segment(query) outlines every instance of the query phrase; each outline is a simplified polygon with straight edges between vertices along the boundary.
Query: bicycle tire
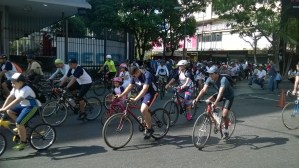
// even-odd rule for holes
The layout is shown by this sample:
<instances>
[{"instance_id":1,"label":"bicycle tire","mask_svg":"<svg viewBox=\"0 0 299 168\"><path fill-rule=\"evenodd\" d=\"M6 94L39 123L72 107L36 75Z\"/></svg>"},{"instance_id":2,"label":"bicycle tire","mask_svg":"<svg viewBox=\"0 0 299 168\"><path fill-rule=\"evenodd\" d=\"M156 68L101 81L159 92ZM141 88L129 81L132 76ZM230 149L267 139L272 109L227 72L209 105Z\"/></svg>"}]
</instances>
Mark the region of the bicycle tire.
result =
<instances>
[{"instance_id":1,"label":"bicycle tire","mask_svg":"<svg viewBox=\"0 0 299 168\"><path fill-rule=\"evenodd\" d=\"M0 156L6 151L7 145L7 141L5 137L1 132L0 135Z\"/></svg>"},{"instance_id":2,"label":"bicycle tire","mask_svg":"<svg viewBox=\"0 0 299 168\"><path fill-rule=\"evenodd\" d=\"M282 121L285 127L291 130L299 128L299 104L295 104L295 102L291 102L287 104L286 104L283 109L282 112Z\"/></svg>"},{"instance_id":3,"label":"bicycle tire","mask_svg":"<svg viewBox=\"0 0 299 168\"><path fill-rule=\"evenodd\" d=\"M192 134L192 141L195 147L199 149L201 149L204 147L210 136L212 127L212 123L211 119L207 113L203 113L197 118L194 124ZM201 134L203 133L207 133L207 135ZM202 140L204 141L201 141Z\"/></svg>"},{"instance_id":4,"label":"bicycle tire","mask_svg":"<svg viewBox=\"0 0 299 168\"><path fill-rule=\"evenodd\" d=\"M68 115L68 110L66 106L62 103L58 103L56 99L55 101L51 101L47 103L46 104L43 108L41 114L41 115L43 122L52 126L58 126L62 124L66 119Z\"/></svg>"},{"instance_id":5,"label":"bicycle tire","mask_svg":"<svg viewBox=\"0 0 299 168\"><path fill-rule=\"evenodd\" d=\"M157 108L159 109L155 109L151 114L152 120L151 118L152 124L152 128L154 131L154 132L151 136L156 140L163 138L168 132L170 127L170 119L169 114L166 110L162 108Z\"/></svg>"},{"instance_id":6,"label":"bicycle tire","mask_svg":"<svg viewBox=\"0 0 299 168\"><path fill-rule=\"evenodd\" d=\"M128 144L132 137L133 133L133 124L130 118L131 117L125 116L125 115L121 113L118 113L113 115L105 122L102 133L102 135L107 146L111 147L109 148L117 149L122 148ZM124 133L122 132L127 131Z\"/></svg>"},{"instance_id":7,"label":"bicycle tire","mask_svg":"<svg viewBox=\"0 0 299 168\"><path fill-rule=\"evenodd\" d=\"M114 97L114 94L113 93L109 93L105 95L104 98L104 105L107 110L109 110L109 109Z\"/></svg>"},{"instance_id":8,"label":"bicycle tire","mask_svg":"<svg viewBox=\"0 0 299 168\"><path fill-rule=\"evenodd\" d=\"M102 111L102 104L100 100L98 98L94 97L88 97L87 99L86 97L87 103L85 107L85 111L87 115L86 118L86 119L90 121L93 120L97 119L100 115Z\"/></svg>"},{"instance_id":9,"label":"bicycle tire","mask_svg":"<svg viewBox=\"0 0 299 168\"><path fill-rule=\"evenodd\" d=\"M100 96L104 95L104 94L106 91L106 85L104 81L101 81L100 79L98 80L97 80L93 82L93 87L92 85L94 93L98 96Z\"/></svg>"},{"instance_id":10,"label":"bicycle tire","mask_svg":"<svg viewBox=\"0 0 299 168\"><path fill-rule=\"evenodd\" d=\"M179 109L177 103L172 100L170 100L166 102L163 107L169 114L170 118L170 126L174 126L178 120L179 116Z\"/></svg>"},{"instance_id":11,"label":"bicycle tire","mask_svg":"<svg viewBox=\"0 0 299 168\"><path fill-rule=\"evenodd\" d=\"M235 129L236 125L236 117L234 112L233 111L229 111L229 127L228 125L229 136L225 139L227 140L231 137ZM223 130L225 127L224 121L222 117L221 116L220 127L220 134L222 138L223 136Z\"/></svg>"},{"instance_id":12,"label":"bicycle tire","mask_svg":"<svg viewBox=\"0 0 299 168\"><path fill-rule=\"evenodd\" d=\"M30 134L29 140L31 147L35 149L36 150L45 150L52 146L56 139L56 132L55 128L48 124L37 124L32 130Z\"/></svg>"}]
</instances>

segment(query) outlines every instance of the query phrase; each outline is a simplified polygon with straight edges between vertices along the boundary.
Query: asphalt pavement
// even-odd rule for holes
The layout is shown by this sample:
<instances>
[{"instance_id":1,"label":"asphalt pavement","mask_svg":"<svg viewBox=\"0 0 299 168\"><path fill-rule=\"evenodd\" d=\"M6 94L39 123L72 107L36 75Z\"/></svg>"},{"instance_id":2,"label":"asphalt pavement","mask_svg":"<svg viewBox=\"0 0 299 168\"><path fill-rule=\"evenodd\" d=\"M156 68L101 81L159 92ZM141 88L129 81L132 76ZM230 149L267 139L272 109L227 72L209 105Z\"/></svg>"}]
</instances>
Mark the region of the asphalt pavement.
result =
<instances>
[{"instance_id":1,"label":"asphalt pavement","mask_svg":"<svg viewBox=\"0 0 299 168\"><path fill-rule=\"evenodd\" d=\"M65 123L56 128L57 134L57 139L55 144L48 151L37 152L29 147L22 151L11 151L12 144L10 143L6 153L0 157L0 167L3 168L13 167L24 168L32 167L37 168L58 167L62 168L103 167L145 168L156 167L179 168L191 168L195 167L212 168L279 168L284 167L297 168L299 165L299 130L289 130L284 127L281 121L281 108L277 106L280 99L281 89L287 90L293 87L287 81L283 81L278 90L271 92L266 89L262 90L259 86L255 85L249 87L246 80L238 82L235 92L236 95L232 109L235 113L237 118L237 123L235 132L229 141L225 141L221 140L220 135L212 133L206 147L201 150L199 150L193 146L191 138L193 124L194 120L188 122L184 116L180 116L179 121L175 126L170 129L166 137L158 141L152 140L143 140L143 134L139 132L137 126L132 139L126 147L118 150L112 150L105 144L102 135L102 126L99 121L83 122L75 120L76 116L71 113ZM154 104L153 109L161 106L172 97L169 92L163 100L159 100ZM203 111L204 106L200 104L200 111ZM287 101L294 100L287 97ZM212 89L209 93L213 93Z\"/></svg>"}]
</instances>

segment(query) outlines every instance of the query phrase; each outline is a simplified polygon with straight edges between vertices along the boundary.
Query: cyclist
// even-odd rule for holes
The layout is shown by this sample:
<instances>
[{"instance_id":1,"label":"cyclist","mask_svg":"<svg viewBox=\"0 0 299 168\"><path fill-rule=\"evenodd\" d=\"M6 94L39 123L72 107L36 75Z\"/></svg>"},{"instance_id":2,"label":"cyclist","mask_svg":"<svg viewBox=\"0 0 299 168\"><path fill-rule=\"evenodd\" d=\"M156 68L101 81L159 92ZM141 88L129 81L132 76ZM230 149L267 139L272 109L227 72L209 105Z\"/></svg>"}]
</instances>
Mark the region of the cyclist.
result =
<instances>
[{"instance_id":1,"label":"cyclist","mask_svg":"<svg viewBox=\"0 0 299 168\"><path fill-rule=\"evenodd\" d=\"M14 73L17 73L17 70L14 64L7 60L7 58L5 54L1 54L0 57L1 70L0 75L0 79L4 79L2 80L1 81L2 95L4 98L8 97L10 90L12 89L11 78ZM4 76L5 78L2 77Z\"/></svg>"},{"instance_id":2,"label":"cyclist","mask_svg":"<svg viewBox=\"0 0 299 168\"><path fill-rule=\"evenodd\" d=\"M189 122L192 118L191 110L191 106L192 105L191 96L193 91L192 72L186 69L187 64L188 66L188 61L186 60L180 60L177 65L179 68L177 73L175 73L171 80L169 82L165 87L167 89L170 85L176 81L179 81L180 88L178 90L179 94L180 93L184 92L186 112L186 118Z\"/></svg>"},{"instance_id":3,"label":"cyclist","mask_svg":"<svg viewBox=\"0 0 299 168\"><path fill-rule=\"evenodd\" d=\"M49 78L48 80L53 80L57 74L58 75L60 73L64 76L62 77L58 80L54 81L55 82L61 82L63 78L67 75L67 71L68 72L70 68L68 64L64 64L62 60L60 59L56 59L55 62L54 62L57 69Z\"/></svg>"},{"instance_id":4,"label":"cyclist","mask_svg":"<svg viewBox=\"0 0 299 168\"><path fill-rule=\"evenodd\" d=\"M197 70L195 72L195 79L196 85L198 89L198 91L200 91L204 83L205 79L205 73L204 68L203 70L201 64L197 64L196 66Z\"/></svg>"},{"instance_id":5,"label":"cyclist","mask_svg":"<svg viewBox=\"0 0 299 168\"><path fill-rule=\"evenodd\" d=\"M198 96L194 99L193 103L196 103L206 92L209 86L212 85L219 91L215 94L208 98L208 100L210 100L214 102L212 106L215 108L219 102L223 100L224 101L223 106L222 116L225 123L225 128L223 132L224 133L224 137L222 138L226 139L229 135L228 128L229 120L228 116L229 110L230 110L233 103L234 97L234 92L228 80L225 76L220 77L222 76L219 75L217 67L212 67L207 71L209 74L209 76L205 82L203 89L199 92Z\"/></svg>"},{"instance_id":6,"label":"cyclist","mask_svg":"<svg viewBox=\"0 0 299 168\"><path fill-rule=\"evenodd\" d=\"M101 68L99 72L103 70L106 65L108 68L108 72L106 74L108 77L108 81L106 82L111 82L111 81L116 75L116 70L114 62L112 59L112 56L111 55L107 55L106 58L107 59L104 64L102 68ZM107 86L110 87L112 86L110 85ZM109 89L111 88L107 88Z\"/></svg>"},{"instance_id":7,"label":"cyclist","mask_svg":"<svg viewBox=\"0 0 299 168\"><path fill-rule=\"evenodd\" d=\"M138 88L140 92L139 93L136 97L131 99L132 101L136 101L141 100L142 104L140 110L144 119L146 124L146 128L144 134L145 134L144 139L149 139L153 133L155 131L152 129L151 120L151 115L149 111L149 107L152 103L154 101L157 89L157 88L154 82L154 76L148 71L139 68L135 66L134 66L130 68L130 73L132 77L130 83L123 93L117 97L121 98L126 95L133 89L133 85L134 85Z\"/></svg>"},{"instance_id":8,"label":"cyclist","mask_svg":"<svg viewBox=\"0 0 299 168\"><path fill-rule=\"evenodd\" d=\"M293 89L292 93L293 95L297 95L298 88L299 82L299 61L296 65L296 69L297 71L295 75L294 89Z\"/></svg>"},{"instance_id":9,"label":"cyclist","mask_svg":"<svg viewBox=\"0 0 299 168\"><path fill-rule=\"evenodd\" d=\"M35 56L31 54L28 54L27 57L28 67L26 71L27 79L33 83L34 84L38 84L41 79L42 79L44 74L43 73L42 68L40 64L40 63L35 60Z\"/></svg>"},{"instance_id":10,"label":"cyclist","mask_svg":"<svg viewBox=\"0 0 299 168\"><path fill-rule=\"evenodd\" d=\"M167 79L169 75L169 72L167 66L165 64L164 60L161 60L156 72L156 76L158 76L159 81L161 81L165 83L167 82Z\"/></svg>"},{"instance_id":11,"label":"cyclist","mask_svg":"<svg viewBox=\"0 0 299 168\"><path fill-rule=\"evenodd\" d=\"M25 124L34 116L41 104L36 98L36 96L34 92L29 86L25 84L25 76L24 76L20 73L16 73L12 75L11 80L13 88L10 93L8 97L5 101L0 111L6 111L10 118L15 122L16 122L17 131L20 138L20 143L13 147L13 149L18 150L23 150L26 146L27 144L26 129L24 125Z\"/></svg>"},{"instance_id":12,"label":"cyclist","mask_svg":"<svg viewBox=\"0 0 299 168\"><path fill-rule=\"evenodd\" d=\"M119 65L120 71L119 76L123 81L122 87L123 86L125 88L129 85L131 78L127 68L127 65L124 63L123 63Z\"/></svg>"},{"instance_id":13,"label":"cyclist","mask_svg":"<svg viewBox=\"0 0 299 168\"><path fill-rule=\"evenodd\" d=\"M82 120L86 118L85 107L86 104L83 98L90 88L92 84L92 79L88 73L82 67L78 65L77 60L72 58L68 60L69 66L70 68L65 77L64 76L60 84L60 87L64 87L66 84L66 89L72 91L79 90L79 91L78 95L75 95L75 96L79 102L80 114L79 112L78 120ZM68 83L68 79L71 77L72 75L72 77Z\"/></svg>"}]
</instances>

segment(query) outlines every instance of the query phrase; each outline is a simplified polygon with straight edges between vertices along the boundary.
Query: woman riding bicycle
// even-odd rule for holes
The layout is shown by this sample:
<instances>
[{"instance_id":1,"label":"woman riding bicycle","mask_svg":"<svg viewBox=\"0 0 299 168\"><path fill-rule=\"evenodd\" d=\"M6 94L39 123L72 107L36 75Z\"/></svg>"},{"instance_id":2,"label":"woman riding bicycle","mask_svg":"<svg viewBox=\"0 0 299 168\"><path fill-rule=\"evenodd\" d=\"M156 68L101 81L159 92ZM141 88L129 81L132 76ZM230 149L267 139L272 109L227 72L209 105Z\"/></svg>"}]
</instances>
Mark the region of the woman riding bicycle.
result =
<instances>
[{"instance_id":1,"label":"woman riding bicycle","mask_svg":"<svg viewBox=\"0 0 299 168\"><path fill-rule=\"evenodd\" d=\"M214 102L212 107L216 108L218 102L224 100L224 104L222 114L223 112L223 117L225 125L225 128L223 132L224 134L224 139L228 138L229 136L228 128L229 120L228 115L229 117L229 110L230 110L233 103L234 97L234 93L233 89L228 80L225 76L221 76L219 75L217 67L213 66L207 71L209 73L209 77L205 82L203 89L200 92L196 98L193 103L195 103L199 101L201 97L205 94L209 86L212 85L218 90L218 95L217 93L208 98L208 100L210 100Z\"/></svg>"},{"instance_id":2,"label":"woman riding bicycle","mask_svg":"<svg viewBox=\"0 0 299 168\"><path fill-rule=\"evenodd\" d=\"M193 90L192 72L188 70L186 68L188 64L187 60L180 60L177 65L179 68L178 72L177 72L165 87L166 89L173 83L178 80L179 80L180 89L179 92L184 92L186 111L187 112L186 115L187 120L191 120L192 119L191 108L192 102L191 97Z\"/></svg>"},{"instance_id":3,"label":"woman riding bicycle","mask_svg":"<svg viewBox=\"0 0 299 168\"><path fill-rule=\"evenodd\" d=\"M42 105L41 104L36 98L36 96L34 92L30 87L25 84L26 79L25 78L21 73L15 73L11 78L11 80L13 88L10 93L10 94L4 103L0 111L6 111L10 118L15 122L16 122L17 131L20 138L20 143L13 147L13 149L18 150L22 150L26 147L27 141L27 137L26 129L24 125L34 116L37 111L38 107Z\"/></svg>"}]
</instances>

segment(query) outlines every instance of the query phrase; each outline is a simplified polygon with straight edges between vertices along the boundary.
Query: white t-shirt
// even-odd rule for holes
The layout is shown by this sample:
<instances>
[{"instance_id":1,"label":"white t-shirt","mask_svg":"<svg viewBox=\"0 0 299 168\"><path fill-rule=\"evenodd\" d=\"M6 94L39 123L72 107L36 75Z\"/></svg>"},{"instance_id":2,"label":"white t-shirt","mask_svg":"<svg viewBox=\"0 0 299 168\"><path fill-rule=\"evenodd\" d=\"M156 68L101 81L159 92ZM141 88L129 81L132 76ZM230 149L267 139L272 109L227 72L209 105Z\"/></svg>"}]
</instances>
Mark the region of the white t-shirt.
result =
<instances>
[{"instance_id":1,"label":"white t-shirt","mask_svg":"<svg viewBox=\"0 0 299 168\"><path fill-rule=\"evenodd\" d=\"M31 98L35 98L36 96L33 90L28 86L25 86L20 89L17 89L13 88L10 93L10 95L14 96L17 100L19 98L23 98L23 99L20 103L21 106L30 106L30 104L29 100L25 99L31 97ZM41 103L37 100L35 99L39 107L40 105L41 107Z\"/></svg>"},{"instance_id":2,"label":"white t-shirt","mask_svg":"<svg viewBox=\"0 0 299 168\"><path fill-rule=\"evenodd\" d=\"M123 84L121 85L125 88L128 86L131 80L131 79L130 75L128 71L124 71L126 72L120 72L119 77L121 77L123 80Z\"/></svg>"},{"instance_id":3,"label":"white t-shirt","mask_svg":"<svg viewBox=\"0 0 299 168\"><path fill-rule=\"evenodd\" d=\"M264 78L266 76L266 72L263 68L263 70L259 70L257 74L258 78Z\"/></svg>"}]
</instances>

